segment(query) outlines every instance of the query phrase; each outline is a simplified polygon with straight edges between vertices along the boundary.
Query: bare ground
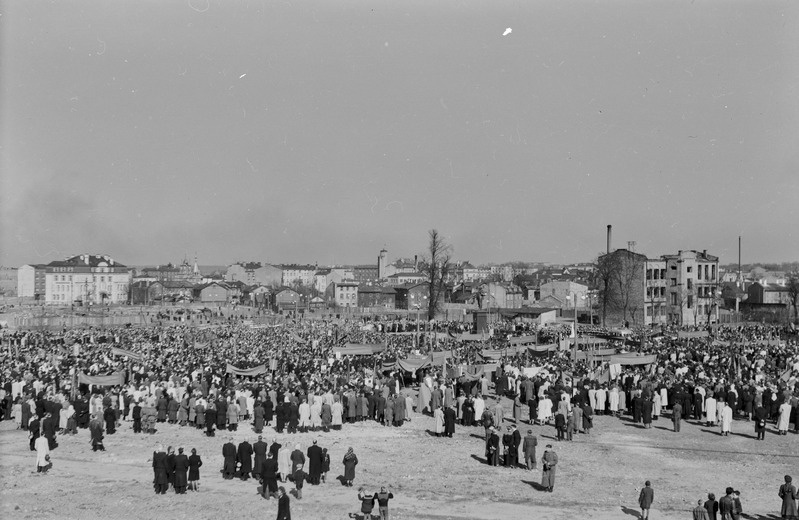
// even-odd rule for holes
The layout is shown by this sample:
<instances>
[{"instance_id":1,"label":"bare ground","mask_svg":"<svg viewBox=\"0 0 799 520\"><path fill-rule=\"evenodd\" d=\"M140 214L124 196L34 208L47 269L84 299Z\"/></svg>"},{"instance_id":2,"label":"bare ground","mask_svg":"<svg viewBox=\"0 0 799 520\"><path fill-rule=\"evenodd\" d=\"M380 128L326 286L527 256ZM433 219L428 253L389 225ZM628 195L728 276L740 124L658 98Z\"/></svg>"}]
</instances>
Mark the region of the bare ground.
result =
<instances>
[{"instance_id":1,"label":"bare ground","mask_svg":"<svg viewBox=\"0 0 799 520\"><path fill-rule=\"evenodd\" d=\"M555 493L540 491L540 471L488 467L483 460L483 429L459 427L453 439L438 439L427 431L433 428L433 418L417 415L401 428L385 428L369 421L345 426L341 432L277 435L279 442L300 443L304 451L313 437L330 450L332 465L327 484L305 487L303 500L290 499L293 519L343 519L358 511L357 486L392 485L395 498L390 502L391 517L397 520L422 518L464 520L534 517L558 520L578 517L605 520L638 517L637 497L644 480L651 479L655 492L652 519L690 519L690 508L710 491L719 498L728 485L741 491L745 515L760 520L777 518L780 503L776 493L785 473L799 477L799 435L777 436L770 430L765 442L754 441L753 424L736 420L731 437L721 437L716 431L689 422L679 434L671 432L671 423L661 418L650 431L618 418L597 417L592 435L577 435L573 442L555 442L554 427L519 425L523 433L530 427L539 438L539 458L547 441L553 443L560 459ZM55 466L45 477L35 473L35 453L28 450L27 432L15 430L11 420L0 424L0 518L126 519L169 518L181 519L274 517L277 502L260 498L256 481L223 480L220 473L222 445L228 434L208 438L195 429L162 424L155 435L134 435L130 423L124 423L116 434L105 437L106 452L92 453L87 429L76 435L59 437L59 447L51 454ZM156 443L197 449L203 461L200 493L153 495L150 457ZM348 446L352 446L359 458L354 488L344 488L335 478L342 473L341 460ZM232 434L236 441L257 439L248 426ZM274 436L272 428L263 431L266 441Z\"/></svg>"}]
</instances>

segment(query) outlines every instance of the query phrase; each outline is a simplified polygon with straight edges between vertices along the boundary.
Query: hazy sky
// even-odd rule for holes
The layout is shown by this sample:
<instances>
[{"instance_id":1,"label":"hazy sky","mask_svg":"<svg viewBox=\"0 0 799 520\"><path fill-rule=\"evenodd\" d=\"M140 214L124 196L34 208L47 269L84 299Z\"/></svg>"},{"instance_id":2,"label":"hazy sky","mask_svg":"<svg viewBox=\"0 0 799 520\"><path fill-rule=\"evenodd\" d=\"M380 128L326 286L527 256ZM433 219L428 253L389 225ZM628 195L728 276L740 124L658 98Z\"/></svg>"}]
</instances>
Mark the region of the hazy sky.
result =
<instances>
[{"instance_id":1,"label":"hazy sky","mask_svg":"<svg viewBox=\"0 0 799 520\"><path fill-rule=\"evenodd\" d=\"M176 262L197 252L201 265L247 260L314 263L375 263L378 250L387 247L390 259L424 253L429 228L437 228L453 245L455 258L479 263L518 260L560 262L589 261L605 248L605 226L612 223L614 248L637 240L637 251L653 256L685 249L706 249L726 262L737 261L737 237L743 235L743 261L799 260L799 1L782 1L501 1L238 1L5 0L0 3L0 265L46 262L84 252L105 253L128 265Z\"/></svg>"}]
</instances>

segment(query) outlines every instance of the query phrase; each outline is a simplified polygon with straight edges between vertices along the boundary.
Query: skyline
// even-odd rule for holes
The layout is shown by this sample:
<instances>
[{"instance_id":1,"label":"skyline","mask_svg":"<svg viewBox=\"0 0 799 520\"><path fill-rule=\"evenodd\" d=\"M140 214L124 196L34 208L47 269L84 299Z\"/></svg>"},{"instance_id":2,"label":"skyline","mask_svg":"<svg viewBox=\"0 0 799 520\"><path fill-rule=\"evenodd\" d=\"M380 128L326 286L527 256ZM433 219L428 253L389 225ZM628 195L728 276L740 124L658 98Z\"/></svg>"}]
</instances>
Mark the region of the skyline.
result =
<instances>
[{"instance_id":1,"label":"skyline","mask_svg":"<svg viewBox=\"0 0 799 520\"><path fill-rule=\"evenodd\" d=\"M584 2L453 1L431 4L417 0L383 6L354 1L305 3L173 1L122 4L85 0L78 11L66 3L6 2L0 8L0 265L48 262L84 252L107 254L127 265L163 264L198 255L202 264L227 264L237 260L339 264L370 264L384 247L392 258L425 254L428 229L438 229L453 247L454 258L478 264L529 261L556 263L589 262L605 249L606 224L613 224L613 249L637 242L636 251L652 257L695 248L719 256L722 264L737 263L738 235L743 237L742 263L798 261L799 155L794 151L799 129L799 30L799 6L794 2L617 2L600 5Z\"/></svg>"}]
</instances>

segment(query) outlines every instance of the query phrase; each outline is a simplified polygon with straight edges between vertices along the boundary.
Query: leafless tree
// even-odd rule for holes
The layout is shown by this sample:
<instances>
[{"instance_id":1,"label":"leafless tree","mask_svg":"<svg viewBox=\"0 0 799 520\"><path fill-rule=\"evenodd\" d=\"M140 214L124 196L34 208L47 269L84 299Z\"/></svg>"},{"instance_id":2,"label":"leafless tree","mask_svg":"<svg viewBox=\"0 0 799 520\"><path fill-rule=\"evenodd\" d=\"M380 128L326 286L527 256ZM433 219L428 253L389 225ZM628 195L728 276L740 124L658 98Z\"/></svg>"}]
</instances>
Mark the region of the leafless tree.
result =
<instances>
[{"instance_id":1,"label":"leafless tree","mask_svg":"<svg viewBox=\"0 0 799 520\"><path fill-rule=\"evenodd\" d=\"M445 281L449 278L452 267L452 248L435 228L428 232L429 238L428 249L424 264L424 273L426 277L428 285L428 290L427 315L428 321L434 319L440 309L445 291Z\"/></svg>"},{"instance_id":2,"label":"leafless tree","mask_svg":"<svg viewBox=\"0 0 799 520\"><path fill-rule=\"evenodd\" d=\"M605 326L608 311L613 308L615 303L613 283L618 269L618 258L616 255L609 254L605 255L600 255L595 262L596 267L593 272L591 284L597 292L598 302L601 308L602 325Z\"/></svg>"}]
</instances>

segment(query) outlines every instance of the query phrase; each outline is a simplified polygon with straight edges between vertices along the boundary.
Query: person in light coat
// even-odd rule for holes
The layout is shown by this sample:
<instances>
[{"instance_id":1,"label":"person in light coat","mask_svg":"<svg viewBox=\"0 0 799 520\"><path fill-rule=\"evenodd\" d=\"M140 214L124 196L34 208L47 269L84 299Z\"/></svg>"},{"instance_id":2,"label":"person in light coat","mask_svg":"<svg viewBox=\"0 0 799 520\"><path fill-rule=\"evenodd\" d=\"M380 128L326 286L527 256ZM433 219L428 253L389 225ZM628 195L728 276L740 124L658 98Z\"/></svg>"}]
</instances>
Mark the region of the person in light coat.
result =
<instances>
[{"instance_id":1,"label":"person in light coat","mask_svg":"<svg viewBox=\"0 0 799 520\"><path fill-rule=\"evenodd\" d=\"M731 429L732 420L733 416L732 409L727 402L721 412L721 418L720 422L721 426L721 432L723 436L728 436Z\"/></svg>"},{"instance_id":2,"label":"person in light coat","mask_svg":"<svg viewBox=\"0 0 799 520\"><path fill-rule=\"evenodd\" d=\"M37 473L45 473L50 469L51 465L49 458L50 453L48 440L44 435L40 435L35 441L34 445L36 452L36 461Z\"/></svg>"},{"instance_id":3,"label":"person in light coat","mask_svg":"<svg viewBox=\"0 0 799 520\"><path fill-rule=\"evenodd\" d=\"M707 427L711 427L715 426L717 414L717 401L710 392L705 402L705 419Z\"/></svg>"}]
</instances>

